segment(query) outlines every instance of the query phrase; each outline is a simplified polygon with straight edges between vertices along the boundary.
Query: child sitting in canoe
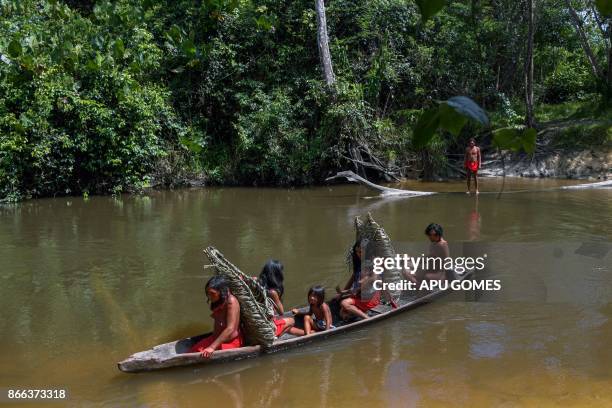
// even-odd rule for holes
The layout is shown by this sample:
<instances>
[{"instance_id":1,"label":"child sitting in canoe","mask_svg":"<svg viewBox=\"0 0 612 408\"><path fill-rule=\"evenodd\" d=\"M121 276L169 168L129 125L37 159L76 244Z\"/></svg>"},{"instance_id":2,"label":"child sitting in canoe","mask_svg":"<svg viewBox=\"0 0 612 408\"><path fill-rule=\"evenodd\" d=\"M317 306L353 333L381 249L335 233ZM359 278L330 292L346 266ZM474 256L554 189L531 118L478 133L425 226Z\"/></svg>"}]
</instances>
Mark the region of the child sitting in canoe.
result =
<instances>
[{"instance_id":1,"label":"child sitting in canoe","mask_svg":"<svg viewBox=\"0 0 612 408\"><path fill-rule=\"evenodd\" d=\"M279 337L288 331L294 326L295 322L294 318L290 317L282 317L284 311L284 307L282 303L282 297L284 292L284 288L283 284L284 280L284 266L279 260L268 260L264 266L258 278L259 283L266 289L268 297L273 300L275 312L274 323L276 327L275 336Z\"/></svg>"},{"instance_id":2,"label":"child sitting in canoe","mask_svg":"<svg viewBox=\"0 0 612 408\"><path fill-rule=\"evenodd\" d=\"M243 346L244 342L243 336L240 329L240 305L236 297L231 294L227 281L222 276L214 276L206 283L205 290L212 313L211 317L214 319L214 329L211 335L201 340L190 348L191 353L199 352L203 358L210 358L214 351L219 349L224 350L238 348Z\"/></svg>"},{"instance_id":3,"label":"child sitting in canoe","mask_svg":"<svg viewBox=\"0 0 612 408\"><path fill-rule=\"evenodd\" d=\"M291 334L298 335L308 335L313 332L324 331L328 329L333 328L332 323L332 316L330 308L325 302L325 289L321 286L315 286L309 289L307 297L309 305L309 309L306 313L302 312L298 309L291 309L295 316L304 315L304 330L295 327L290 330Z\"/></svg>"},{"instance_id":4,"label":"child sitting in canoe","mask_svg":"<svg viewBox=\"0 0 612 408\"><path fill-rule=\"evenodd\" d=\"M345 285L344 290L336 289L338 293L336 297L340 302L340 314L343 320L348 320L355 317L364 319L368 318L367 311L379 305L380 301L380 291L375 290L372 283L374 279L374 275L370 272L362 273L362 259L363 257L360 239L353 244L351 252L353 271L351 277Z\"/></svg>"}]
</instances>

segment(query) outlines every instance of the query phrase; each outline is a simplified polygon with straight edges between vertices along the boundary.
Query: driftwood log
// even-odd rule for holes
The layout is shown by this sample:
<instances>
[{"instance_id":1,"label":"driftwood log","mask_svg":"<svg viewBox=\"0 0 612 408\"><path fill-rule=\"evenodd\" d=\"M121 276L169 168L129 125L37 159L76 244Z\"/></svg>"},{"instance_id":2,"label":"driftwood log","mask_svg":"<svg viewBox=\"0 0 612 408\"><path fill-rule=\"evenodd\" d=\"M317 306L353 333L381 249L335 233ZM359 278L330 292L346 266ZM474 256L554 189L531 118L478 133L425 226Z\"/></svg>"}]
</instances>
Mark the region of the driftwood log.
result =
<instances>
[{"instance_id":1,"label":"driftwood log","mask_svg":"<svg viewBox=\"0 0 612 408\"><path fill-rule=\"evenodd\" d=\"M363 185L371 189L378 191L383 195L395 195L418 196L437 194L433 192L416 191L399 189L397 189L383 186L373 183L366 179L358 175L351 171L343 171L338 173L334 176L328 177L325 181L330 181L336 179L344 178L349 181L358 183Z\"/></svg>"}]
</instances>

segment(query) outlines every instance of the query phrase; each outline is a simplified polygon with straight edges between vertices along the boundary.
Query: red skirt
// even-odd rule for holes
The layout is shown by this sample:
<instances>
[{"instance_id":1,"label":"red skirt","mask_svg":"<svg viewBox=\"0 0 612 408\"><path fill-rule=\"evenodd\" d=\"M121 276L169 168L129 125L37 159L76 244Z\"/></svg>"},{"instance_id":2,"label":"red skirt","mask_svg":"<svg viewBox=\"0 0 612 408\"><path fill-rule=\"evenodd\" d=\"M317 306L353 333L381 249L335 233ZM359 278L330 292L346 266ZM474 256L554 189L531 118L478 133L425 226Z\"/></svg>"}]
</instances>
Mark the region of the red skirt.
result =
<instances>
[{"instance_id":1,"label":"red skirt","mask_svg":"<svg viewBox=\"0 0 612 408\"><path fill-rule=\"evenodd\" d=\"M228 342L222 343L216 350L223 350L239 348L243 346L244 342L243 338L242 333L239 332L238 336ZM197 352L202 352L214 342L217 336L210 335L197 343L191 347L190 352L194 353Z\"/></svg>"},{"instance_id":2,"label":"red skirt","mask_svg":"<svg viewBox=\"0 0 612 408\"><path fill-rule=\"evenodd\" d=\"M378 290L371 299L367 300L362 300L360 297L353 295L349 298L353 299L353 304L362 311L366 312L380 304L380 293Z\"/></svg>"},{"instance_id":3,"label":"red skirt","mask_svg":"<svg viewBox=\"0 0 612 408\"><path fill-rule=\"evenodd\" d=\"M473 161L469 162L467 160L465 163L465 168L472 172L472 173L476 174L478 170L479 164L477 161Z\"/></svg>"},{"instance_id":4,"label":"red skirt","mask_svg":"<svg viewBox=\"0 0 612 408\"><path fill-rule=\"evenodd\" d=\"M284 328L286 324L285 320L282 318L274 318L274 320L273 320L276 327L276 329L275 336L278 337L282 333Z\"/></svg>"}]
</instances>

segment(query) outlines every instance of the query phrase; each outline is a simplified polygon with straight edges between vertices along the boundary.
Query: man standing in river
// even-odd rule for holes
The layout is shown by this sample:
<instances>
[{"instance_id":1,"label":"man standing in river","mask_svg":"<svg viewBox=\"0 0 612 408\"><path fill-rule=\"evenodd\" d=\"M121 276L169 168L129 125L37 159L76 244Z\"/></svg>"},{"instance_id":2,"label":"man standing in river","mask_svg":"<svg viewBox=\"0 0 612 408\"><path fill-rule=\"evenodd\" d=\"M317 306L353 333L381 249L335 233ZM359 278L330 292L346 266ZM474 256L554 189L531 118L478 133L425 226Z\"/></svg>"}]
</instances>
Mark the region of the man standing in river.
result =
<instances>
[{"instance_id":1,"label":"man standing in river","mask_svg":"<svg viewBox=\"0 0 612 408\"><path fill-rule=\"evenodd\" d=\"M464 165L466 170L467 184L467 194L470 194L471 185L470 184L473 175L475 187L475 193L479 195L478 185L477 172L480 168L481 164L481 153L480 148L476 146L474 138L470 138L468 146L466 149L464 157Z\"/></svg>"}]
</instances>

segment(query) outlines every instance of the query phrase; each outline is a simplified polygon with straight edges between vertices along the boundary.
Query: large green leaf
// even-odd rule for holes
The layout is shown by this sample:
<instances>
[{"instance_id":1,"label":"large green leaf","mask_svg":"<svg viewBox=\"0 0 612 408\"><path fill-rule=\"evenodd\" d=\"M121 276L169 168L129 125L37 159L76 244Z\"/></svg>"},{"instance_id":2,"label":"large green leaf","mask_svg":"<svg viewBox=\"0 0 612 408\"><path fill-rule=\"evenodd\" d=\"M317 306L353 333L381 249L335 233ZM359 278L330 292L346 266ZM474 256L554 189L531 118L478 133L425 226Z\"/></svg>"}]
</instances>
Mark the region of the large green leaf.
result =
<instances>
[{"instance_id":1,"label":"large green leaf","mask_svg":"<svg viewBox=\"0 0 612 408\"><path fill-rule=\"evenodd\" d=\"M507 150L518 151L522 145L520 141L520 131L515 128L503 128L493 131L493 144L500 149Z\"/></svg>"},{"instance_id":2,"label":"large green leaf","mask_svg":"<svg viewBox=\"0 0 612 408\"><path fill-rule=\"evenodd\" d=\"M461 130L466 123L468 118L456 111L453 107L449 106L446 102L442 102L439 107L440 122L440 126L444 129L448 131L454 136L458 136Z\"/></svg>"},{"instance_id":3,"label":"large green leaf","mask_svg":"<svg viewBox=\"0 0 612 408\"><path fill-rule=\"evenodd\" d=\"M522 146L525 152L531 154L535 152L536 144L537 133L536 129L532 128L528 128L523 132L521 136L522 142Z\"/></svg>"},{"instance_id":4,"label":"large green leaf","mask_svg":"<svg viewBox=\"0 0 612 408\"><path fill-rule=\"evenodd\" d=\"M181 48L183 52L187 57L191 58L195 58L196 54L196 47L192 40L188 38L181 43Z\"/></svg>"},{"instance_id":5,"label":"large green leaf","mask_svg":"<svg viewBox=\"0 0 612 408\"><path fill-rule=\"evenodd\" d=\"M446 0L415 0L420 10L423 22L432 17L442 9L446 5Z\"/></svg>"},{"instance_id":6,"label":"large green leaf","mask_svg":"<svg viewBox=\"0 0 612 408\"><path fill-rule=\"evenodd\" d=\"M203 149L204 145L204 141L200 138L197 138L193 139L185 136L181 136L179 139L182 145L189 150L195 153L200 153Z\"/></svg>"},{"instance_id":7,"label":"large green leaf","mask_svg":"<svg viewBox=\"0 0 612 408\"><path fill-rule=\"evenodd\" d=\"M13 40L9 43L8 48L8 53L11 57L16 58L20 56L22 52L22 47L19 41L15 40Z\"/></svg>"},{"instance_id":8,"label":"large green leaf","mask_svg":"<svg viewBox=\"0 0 612 408\"><path fill-rule=\"evenodd\" d=\"M500 149L518 152L522 150L530 154L534 153L536 146L537 131L533 128L530 128L522 130L514 128L503 128L493 131L493 144Z\"/></svg>"},{"instance_id":9,"label":"large green leaf","mask_svg":"<svg viewBox=\"0 0 612 408\"><path fill-rule=\"evenodd\" d=\"M413 134L413 144L415 148L419 149L426 146L432 138L440 122L439 108L429 108L422 113L417 122Z\"/></svg>"},{"instance_id":10,"label":"large green leaf","mask_svg":"<svg viewBox=\"0 0 612 408\"><path fill-rule=\"evenodd\" d=\"M598 10L603 16L612 16L612 0L596 0L595 2Z\"/></svg>"},{"instance_id":11,"label":"large green leaf","mask_svg":"<svg viewBox=\"0 0 612 408\"><path fill-rule=\"evenodd\" d=\"M464 96L456 96L447 100L446 103L453 108L459 113L480 123L484 125L488 125L489 121L488 117L485 111L475 102L471 98Z\"/></svg>"}]
</instances>

